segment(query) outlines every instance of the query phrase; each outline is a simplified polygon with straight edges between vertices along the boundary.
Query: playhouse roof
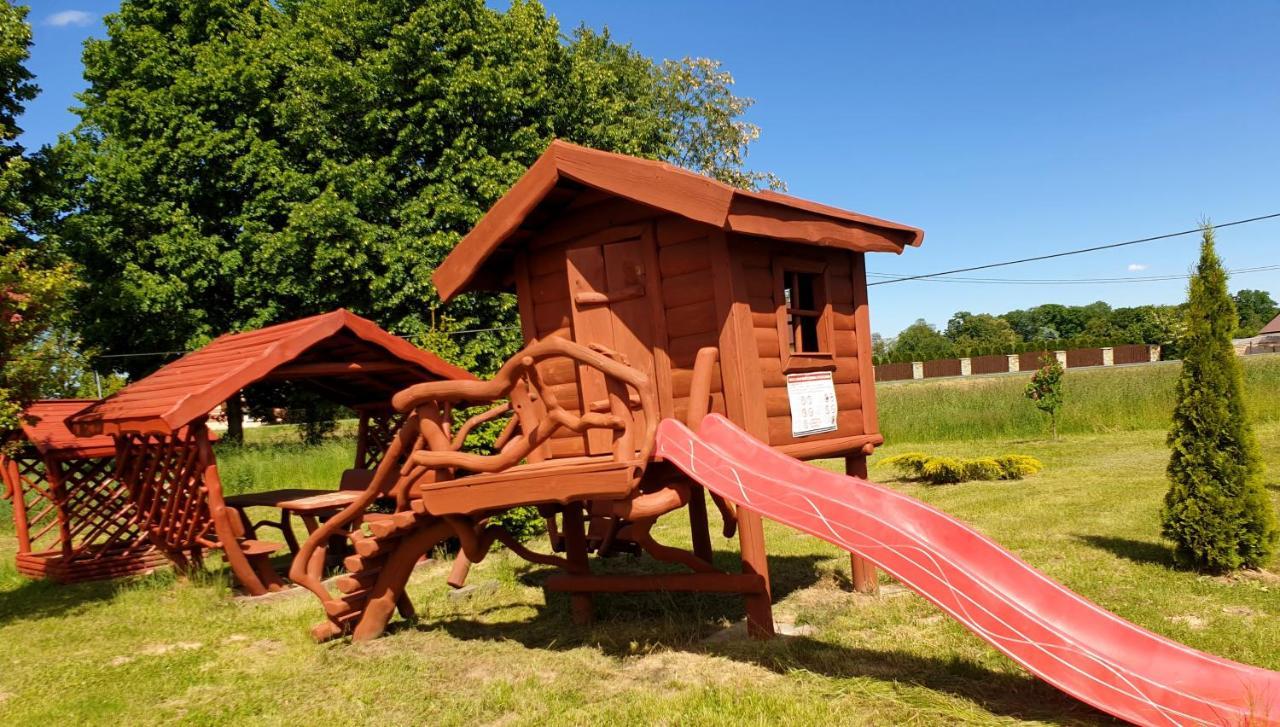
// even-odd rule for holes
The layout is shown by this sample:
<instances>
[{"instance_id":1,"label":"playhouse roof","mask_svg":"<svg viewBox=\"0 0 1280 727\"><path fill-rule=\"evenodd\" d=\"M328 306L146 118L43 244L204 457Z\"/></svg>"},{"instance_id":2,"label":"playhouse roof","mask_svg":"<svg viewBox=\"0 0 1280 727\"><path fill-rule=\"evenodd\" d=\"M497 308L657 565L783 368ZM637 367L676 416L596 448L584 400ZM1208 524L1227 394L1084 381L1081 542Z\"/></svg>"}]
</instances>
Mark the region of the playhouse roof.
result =
<instances>
[{"instance_id":1,"label":"playhouse roof","mask_svg":"<svg viewBox=\"0 0 1280 727\"><path fill-rule=\"evenodd\" d=\"M78 437L69 430L64 419L94 402L87 399L62 399L58 400L42 400L32 403L24 412L26 418L21 427L24 436L40 454L64 458L84 458L114 455L114 442L110 436L98 436Z\"/></svg>"},{"instance_id":2,"label":"playhouse roof","mask_svg":"<svg viewBox=\"0 0 1280 727\"><path fill-rule=\"evenodd\" d=\"M1278 315L1273 319L1260 330L1259 335L1280 334L1280 315Z\"/></svg>"},{"instance_id":3,"label":"playhouse roof","mask_svg":"<svg viewBox=\"0 0 1280 727\"><path fill-rule=\"evenodd\" d=\"M134 432L173 432L203 416L247 385L264 380L304 382L328 399L352 407L383 404L398 390L427 379L474 379L471 374L343 309L247 332L224 335L68 418L70 430L82 435Z\"/></svg>"},{"instance_id":4,"label":"playhouse roof","mask_svg":"<svg viewBox=\"0 0 1280 727\"><path fill-rule=\"evenodd\" d=\"M786 240L800 244L843 248L863 252L901 252L906 245L918 246L923 238L923 230L770 191L749 191L661 162L591 149L557 140L489 211L437 269L432 279L444 301L465 290L500 286L501 274L492 270L509 264L509 250L560 211L568 207L583 190L594 189L726 230Z\"/></svg>"}]
</instances>

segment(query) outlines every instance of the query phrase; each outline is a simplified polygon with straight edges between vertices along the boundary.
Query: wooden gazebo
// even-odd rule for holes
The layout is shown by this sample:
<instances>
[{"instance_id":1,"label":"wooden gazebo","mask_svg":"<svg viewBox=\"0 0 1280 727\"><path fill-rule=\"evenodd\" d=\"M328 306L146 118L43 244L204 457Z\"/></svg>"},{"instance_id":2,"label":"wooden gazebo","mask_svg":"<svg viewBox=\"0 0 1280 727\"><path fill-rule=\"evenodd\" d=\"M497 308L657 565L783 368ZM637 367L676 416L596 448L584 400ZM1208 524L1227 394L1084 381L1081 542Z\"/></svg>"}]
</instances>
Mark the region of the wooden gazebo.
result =
<instances>
[{"instance_id":1,"label":"wooden gazebo","mask_svg":"<svg viewBox=\"0 0 1280 727\"><path fill-rule=\"evenodd\" d=\"M402 591L410 562L439 538L453 533L463 542L462 560L481 558L494 537L510 544L510 534L486 522L509 507L535 504L547 515L553 546L563 557L516 550L527 559L563 569L546 580L547 589L570 593L576 620L590 619L593 593L648 590L723 592L744 594L752 634L772 633L767 561L760 516L717 500L728 536L738 529L743 573L725 573L713 563L702 488L652 456L655 420L673 417L695 427L707 410L721 413L754 436L788 455L803 459L841 457L851 473L864 474L866 458L882 440L876 418L865 263L868 252L898 253L923 241L920 229L771 192L745 191L667 164L555 142L442 262L432 279L445 302L465 292L503 291L516 293L526 347L485 385L424 384L397 395L397 408L409 415L399 440L404 467L379 467L373 488L393 486L409 503L394 524L375 529L356 564L372 571L330 594L314 580L298 580L323 600L328 620L312 633L323 639L351 630L357 639L381 634ZM490 416L509 416L498 456L461 453L461 438L450 433L446 414L452 406L494 401ZM622 551L645 553L691 572L641 576L592 573L587 556ZM691 551L655 543L649 531L657 517L687 506L692 533ZM861 589L875 588L875 573L855 559L853 581ZM327 534L317 530L304 553ZM451 582L457 585L466 568L457 568Z\"/></svg>"},{"instance_id":2,"label":"wooden gazebo","mask_svg":"<svg viewBox=\"0 0 1280 727\"><path fill-rule=\"evenodd\" d=\"M267 559L280 545L255 539L246 518L224 498L206 419L210 411L244 388L258 382L286 382L308 387L326 398L358 412L360 424L355 461L356 470L375 467L395 430L397 417L389 402L395 392L414 383L444 379L473 379L470 374L343 309L249 332L225 335L68 418L67 424L76 435L111 439L117 461L116 476L127 486L139 526L152 544L182 568L208 549L221 549L239 582L249 594L260 594L281 585Z\"/></svg>"},{"instance_id":3,"label":"wooden gazebo","mask_svg":"<svg viewBox=\"0 0 1280 727\"><path fill-rule=\"evenodd\" d=\"M134 521L127 488L115 479L115 442L108 436L77 437L67 429L63 419L90 404L91 400L40 400L27 408L11 454L0 448L0 473L3 479L5 498L11 499L17 542L16 566L19 573L32 578L45 578L66 583L130 575L147 571L164 562L163 555L151 546Z\"/></svg>"}]
</instances>

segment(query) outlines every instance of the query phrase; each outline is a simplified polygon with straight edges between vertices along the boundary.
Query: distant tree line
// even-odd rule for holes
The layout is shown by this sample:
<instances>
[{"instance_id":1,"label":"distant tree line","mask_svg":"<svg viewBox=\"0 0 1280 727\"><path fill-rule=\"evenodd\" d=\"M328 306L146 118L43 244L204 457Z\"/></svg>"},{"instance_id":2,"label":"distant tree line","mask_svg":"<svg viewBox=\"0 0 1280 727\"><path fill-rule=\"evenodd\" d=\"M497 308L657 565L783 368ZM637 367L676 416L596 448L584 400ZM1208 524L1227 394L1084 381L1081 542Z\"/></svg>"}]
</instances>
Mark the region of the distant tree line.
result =
<instances>
[{"instance_id":1,"label":"distant tree line","mask_svg":"<svg viewBox=\"0 0 1280 727\"><path fill-rule=\"evenodd\" d=\"M877 334L873 336L873 348L877 363L921 361L959 357L1134 344L1160 344L1168 357L1177 357L1186 326L1186 304L1113 308L1103 301L1081 306L1046 304L996 315L963 311L955 313L942 330L920 318L893 338L887 339ZM1280 312L1280 307L1267 291L1244 289L1232 296L1238 315L1234 338L1251 337Z\"/></svg>"}]
</instances>

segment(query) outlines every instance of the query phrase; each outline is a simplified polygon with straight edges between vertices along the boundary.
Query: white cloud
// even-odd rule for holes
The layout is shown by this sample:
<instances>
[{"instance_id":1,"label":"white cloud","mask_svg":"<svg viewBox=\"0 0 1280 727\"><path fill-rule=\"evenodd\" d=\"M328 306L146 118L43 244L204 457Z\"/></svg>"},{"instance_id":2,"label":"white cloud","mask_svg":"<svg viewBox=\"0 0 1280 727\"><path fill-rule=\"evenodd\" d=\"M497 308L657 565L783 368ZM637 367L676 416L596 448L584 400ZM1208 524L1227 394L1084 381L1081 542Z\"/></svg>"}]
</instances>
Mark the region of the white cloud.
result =
<instances>
[{"instance_id":1,"label":"white cloud","mask_svg":"<svg viewBox=\"0 0 1280 727\"><path fill-rule=\"evenodd\" d=\"M93 14L86 11L78 10L65 10L46 17L45 24L55 27L86 26L94 22L96 18Z\"/></svg>"},{"instance_id":2,"label":"white cloud","mask_svg":"<svg viewBox=\"0 0 1280 727\"><path fill-rule=\"evenodd\" d=\"M1133 272L1138 272L1146 270L1150 267L1146 264L1132 263L1127 266L1128 271Z\"/></svg>"}]
</instances>

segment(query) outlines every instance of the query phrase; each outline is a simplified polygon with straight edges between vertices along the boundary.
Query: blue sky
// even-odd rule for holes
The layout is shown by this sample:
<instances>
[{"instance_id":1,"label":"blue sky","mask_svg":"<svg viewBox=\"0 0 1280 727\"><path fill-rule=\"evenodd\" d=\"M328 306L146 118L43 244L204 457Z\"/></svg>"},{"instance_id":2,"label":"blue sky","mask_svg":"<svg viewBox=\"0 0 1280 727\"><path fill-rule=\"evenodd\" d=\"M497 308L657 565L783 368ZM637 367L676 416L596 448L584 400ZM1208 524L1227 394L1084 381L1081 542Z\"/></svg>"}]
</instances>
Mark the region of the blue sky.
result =
<instances>
[{"instance_id":1,"label":"blue sky","mask_svg":"<svg viewBox=\"0 0 1280 727\"><path fill-rule=\"evenodd\" d=\"M655 58L702 56L720 59L737 79L736 92L758 100L749 117L764 130L750 157L751 166L779 173L800 196L925 228L925 245L901 256L871 255L870 270L906 276L1188 229L1205 216L1219 222L1280 212L1280 4L1272 2L964 2L616 2L549 0L546 5L565 27L607 25L616 38ZM1104 300L1116 306L1176 302L1184 296L1185 280L1117 284L1031 285L911 282L871 287L873 327L890 336L920 316L941 326L955 310L996 313L1046 302L1077 304ZM21 120L29 148L51 141L74 124L72 95L83 86L79 58L82 39L103 32L99 17L119 5L107 0L41 0L32 10L35 39L31 67L44 91ZM1194 236L988 272L983 277L1042 279L1183 275L1196 259ZM1218 249L1230 269L1280 264L1280 219L1221 230ZM1280 299L1280 270L1238 275L1231 287L1262 288Z\"/></svg>"}]
</instances>

